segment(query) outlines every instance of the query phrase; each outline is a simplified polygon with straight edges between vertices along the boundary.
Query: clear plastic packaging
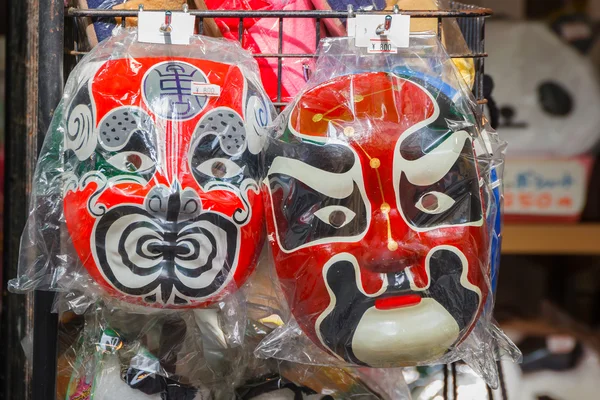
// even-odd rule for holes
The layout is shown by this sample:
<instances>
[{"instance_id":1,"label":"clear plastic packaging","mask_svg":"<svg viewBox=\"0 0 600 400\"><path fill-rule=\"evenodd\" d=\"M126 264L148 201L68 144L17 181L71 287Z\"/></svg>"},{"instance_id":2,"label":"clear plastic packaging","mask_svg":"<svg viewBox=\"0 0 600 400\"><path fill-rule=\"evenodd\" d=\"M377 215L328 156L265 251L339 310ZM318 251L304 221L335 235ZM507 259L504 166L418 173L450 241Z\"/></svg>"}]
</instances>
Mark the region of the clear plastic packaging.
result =
<instances>
[{"instance_id":1,"label":"clear plastic packaging","mask_svg":"<svg viewBox=\"0 0 600 400\"><path fill-rule=\"evenodd\" d=\"M453 10L452 4L447 0L397 0L393 1L375 0L353 0L350 4L354 5L354 10L392 10L396 5L401 10ZM444 17L442 21L442 42L449 53L460 54L466 54L470 51L456 19ZM470 58L456 58L452 60L468 86L472 88L474 84L475 72L474 60ZM428 32L437 34L438 28L438 18L412 18L410 26L411 32L420 33ZM341 20L336 18L325 18L324 22L330 36L347 36L345 24L345 19ZM327 10L346 11L349 2L334 0L311 0L317 9Z\"/></svg>"},{"instance_id":2,"label":"clear plastic packaging","mask_svg":"<svg viewBox=\"0 0 600 400\"><path fill-rule=\"evenodd\" d=\"M217 345L206 338L206 322L204 317L198 314L207 310L163 311L137 313L112 308L110 304L99 304L87 310L83 318L84 324L75 340L71 339L71 346L64 350L59 357L59 392L65 400L84 399L166 399L171 400L232 399L234 384L245 369L241 357L242 352L240 346L231 346L227 343Z\"/></svg>"},{"instance_id":3,"label":"clear plastic packaging","mask_svg":"<svg viewBox=\"0 0 600 400\"><path fill-rule=\"evenodd\" d=\"M225 40L194 36L189 46L165 45L138 43L136 30L119 29L114 36L101 43L82 59L69 77L62 101L57 108L39 158L33 184L29 218L21 242L18 276L9 283L9 290L21 292L37 289L71 292L71 301L85 305L78 295L92 300L101 295L139 305L160 308L202 308L218 302L238 289L253 271L264 243L264 211L260 188L259 156L266 141L266 127L275 111L261 86L256 61L236 43Z\"/></svg>"},{"instance_id":4,"label":"clear plastic packaging","mask_svg":"<svg viewBox=\"0 0 600 400\"><path fill-rule=\"evenodd\" d=\"M314 74L306 87L276 120L265 155L264 192L270 247L280 285L293 316L260 343L256 355L310 364L397 367L465 360L494 387L497 383L495 357L502 351L517 359L520 353L491 321L493 298L491 291L491 239L498 209L501 183L504 144L483 121L480 110L448 55L434 35L412 35L409 48L399 48L397 54L368 54L366 49L355 48L353 38L324 39Z\"/></svg>"}]
</instances>

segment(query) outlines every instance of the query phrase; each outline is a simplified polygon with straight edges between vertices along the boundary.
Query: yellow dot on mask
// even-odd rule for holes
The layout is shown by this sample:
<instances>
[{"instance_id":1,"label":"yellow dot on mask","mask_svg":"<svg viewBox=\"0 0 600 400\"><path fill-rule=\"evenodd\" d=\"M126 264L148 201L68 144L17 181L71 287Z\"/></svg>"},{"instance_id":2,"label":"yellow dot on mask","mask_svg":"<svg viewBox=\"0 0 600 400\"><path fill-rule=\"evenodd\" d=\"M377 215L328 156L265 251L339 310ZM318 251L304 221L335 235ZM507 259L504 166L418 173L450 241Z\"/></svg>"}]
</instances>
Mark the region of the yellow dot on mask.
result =
<instances>
[{"instance_id":1,"label":"yellow dot on mask","mask_svg":"<svg viewBox=\"0 0 600 400\"><path fill-rule=\"evenodd\" d=\"M389 212L391 208L389 204L387 203L382 203L380 207L381 212L383 212L385 214L389 213Z\"/></svg>"},{"instance_id":2,"label":"yellow dot on mask","mask_svg":"<svg viewBox=\"0 0 600 400\"><path fill-rule=\"evenodd\" d=\"M373 158L370 160L370 164L371 168L376 169L380 167L381 163L379 159L377 158Z\"/></svg>"},{"instance_id":3,"label":"yellow dot on mask","mask_svg":"<svg viewBox=\"0 0 600 400\"><path fill-rule=\"evenodd\" d=\"M357 104L358 103L364 100L364 97L361 95L355 95L354 100Z\"/></svg>"},{"instance_id":4,"label":"yellow dot on mask","mask_svg":"<svg viewBox=\"0 0 600 400\"><path fill-rule=\"evenodd\" d=\"M398 248L398 243L392 240L391 239L388 243L388 250L392 251L396 251Z\"/></svg>"},{"instance_id":5,"label":"yellow dot on mask","mask_svg":"<svg viewBox=\"0 0 600 400\"><path fill-rule=\"evenodd\" d=\"M318 122L322 120L323 118L323 114L315 114L312 119L314 123L315 122Z\"/></svg>"},{"instance_id":6,"label":"yellow dot on mask","mask_svg":"<svg viewBox=\"0 0 600 400\"><path fill-rule=\"evenodd\" d=\"M353 136L355 132L353 127L345 127L344 130L344 135L348 137L349 137Z\"/></svg>"}]
</instances>

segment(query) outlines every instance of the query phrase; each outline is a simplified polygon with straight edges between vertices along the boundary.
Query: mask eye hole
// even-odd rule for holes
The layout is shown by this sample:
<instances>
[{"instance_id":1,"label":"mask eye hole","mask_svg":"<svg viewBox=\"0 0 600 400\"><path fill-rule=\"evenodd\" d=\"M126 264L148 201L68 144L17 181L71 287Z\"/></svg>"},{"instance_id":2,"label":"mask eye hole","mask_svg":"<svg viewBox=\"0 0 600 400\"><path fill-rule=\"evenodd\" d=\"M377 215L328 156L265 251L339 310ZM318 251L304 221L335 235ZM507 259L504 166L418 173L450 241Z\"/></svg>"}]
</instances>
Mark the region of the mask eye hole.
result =
<instances>
[{"instance_id":1,"label":"mask eye hole","mask_svg":"<svg viewBox=\"0 0 600 400\"><path fill-rule=\"evenodd\" d=\"M421 211L428 214L439 214L444 212L451 208L455 204L455 200L445 194L440 192L433 191L424 194L417 202L418 203L414 206Z\"/></svg>"},{"instance_id":2,"label":"mask eye hole","mask_svg":"<svg viewBox=\"0 0 600 400\"><path fill-rule=\"evenodd\" d=\"M346 220L346 215L343 211L339 210L336 210L329 214L329 224L335 228L339 228L345 224Z\"/></svg>"},{"instance_id":3,"label":"mask eye hole","mask_svg":"<svg viewBox=\"0 0 600 400\"><path fill-rule=\"evenodd\" d=\"M314 213L315 216L325 223L337 229L339 229L351 222L354 218L356 214L351 210L346 207L342 206L328 206L321 209Z\"/></svg>"},{"instance_id":4,"label":"mask eye hole","mask_svg":"<svg viewBox=\"0 0 600 400\"><path fill-rule=\"evenodd\" d=\"M127 169L133 172L139 170L142 165L142 161L141 157L137 154L131 154L128 155L125 159L125 165Z\"/></svg>"},{"instance_id":5,"label":"mask eye hole","mask_svg":"<svg viewBox=\"0 0 600 400\"><path fill-rule=\"evenodd\" d=\"M438 209L439 205L437 196L431 193L426 193L421 199L421 205L427 210L432 212Z\"/></svg>"},{"instance_id":6,"label":"mask eye hole","mask_svg":"<svg viewBox=\"0 0 600 400\"><path fill-rule=\"evenodd\" d=\"M219 161L216 161L212 163L211 167L211 171L212 175L218 178L222 178L227 175L227 167L224 163Z\"/></svg>"},{"instance_id":7,"label":"mask eye hole","mask_svg":"<svg viewBox=\"0 0 600 400\"><path fill-rule=\"evenodd\" d=\"M229 179L237 176L243 173L243 168L238 165L234 162L230 160L223 158L215 158L203 162L195 169L199 172L205 175L213 177L219 179Z\"/></svg>"},{"instance_id":8,"label":"mask eye hole","mask_svg":"<svg viewBox=\"0 0 600 400\"><path fill-rule=\"evenodd\" d=\"M119 153L111 157L107 161L108 163L122 171L134 173L147 171L155 165L154 161L149 157L142 153L131 151L127 151L125 152Z\"/></svg>"}]
</instances>

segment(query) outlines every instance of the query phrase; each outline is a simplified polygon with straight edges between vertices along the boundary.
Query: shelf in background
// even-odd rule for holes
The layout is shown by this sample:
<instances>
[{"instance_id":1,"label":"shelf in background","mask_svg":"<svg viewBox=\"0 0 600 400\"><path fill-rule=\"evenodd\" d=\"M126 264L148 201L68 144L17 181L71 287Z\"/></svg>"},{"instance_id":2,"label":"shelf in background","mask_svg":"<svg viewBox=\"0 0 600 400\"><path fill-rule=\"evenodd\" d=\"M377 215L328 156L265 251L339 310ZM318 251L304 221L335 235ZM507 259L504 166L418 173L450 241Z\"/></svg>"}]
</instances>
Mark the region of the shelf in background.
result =
<instances>
[{"instance_id":1,"label":"shelf in background","mask_svg":"<svg viewBox=\"0 0 600 400\"><path fill-rule=\"evenodd\" d=\"M506 224L503 229L503 235L502 250L503 254L529 254L533 255L537 254L576 255L600 255L600 224Z\"/></svg>"}]
</instances>

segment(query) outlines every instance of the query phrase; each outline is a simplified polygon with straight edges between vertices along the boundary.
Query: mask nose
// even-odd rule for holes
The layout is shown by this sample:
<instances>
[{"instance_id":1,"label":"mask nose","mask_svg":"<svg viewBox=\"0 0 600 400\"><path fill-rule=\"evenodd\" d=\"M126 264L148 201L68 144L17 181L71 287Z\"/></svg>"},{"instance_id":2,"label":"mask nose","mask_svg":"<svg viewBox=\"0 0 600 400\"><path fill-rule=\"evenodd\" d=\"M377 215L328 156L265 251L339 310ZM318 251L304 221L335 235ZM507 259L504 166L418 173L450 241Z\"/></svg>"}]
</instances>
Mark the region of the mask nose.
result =
<instances>
[{"instance_id":1,"label":"mask nose","mask_svg":"<svg viewBox=\"0 0 600 400\"><path fill-rule=\"evenodd\" d=\"M386 211L374 215L371 230L362 242L364 257L360 265L373 272L380 273L394 273L401 272L405 269L421 262L425 252L425 246L419 241L417 236L413 235L396 211L392 210L383 210Z\"/></svg>"},{"instance_id":2,"label":"mask nose","mask_svg":"<svg viewBox=\"0 0 600 400\"><path fill-rule=\"evenodd\" d=\"M145 204L146 211L158 219L167 222L177 222L190 219L195 217L201 213L201 203L200 199L195 191L187 188L182 191L179 182L175 181L170 187L162 185L156 187L151 190L146 197Z\"/></svg>"}]
</instances>

